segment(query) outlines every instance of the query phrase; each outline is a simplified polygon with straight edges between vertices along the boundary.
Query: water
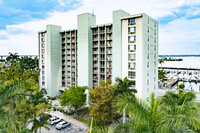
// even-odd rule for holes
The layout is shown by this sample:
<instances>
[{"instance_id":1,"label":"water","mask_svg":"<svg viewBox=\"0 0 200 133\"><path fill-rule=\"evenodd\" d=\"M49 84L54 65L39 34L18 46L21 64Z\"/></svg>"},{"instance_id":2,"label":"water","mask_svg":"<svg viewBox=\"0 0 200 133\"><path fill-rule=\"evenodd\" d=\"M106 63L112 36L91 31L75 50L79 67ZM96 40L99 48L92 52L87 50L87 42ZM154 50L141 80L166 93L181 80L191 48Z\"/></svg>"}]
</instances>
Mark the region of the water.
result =
<instances>
[{"instance_id":1,"label":"water","mask_svg":"<svg viewBox=\"0 0 200 133\"><path fill-rule=\"evenodd\" d=\"M185 68L199 68L200 70L200 57L172 57L176 59L180 58L184 60L182 61L166 61L163 63L158 65L164 67L168 67ZM183 78L187 80L189 79L193 79L197 78L200 79L200 71L179 71L182 73L178 74L177 71L173 70L168 74L167 73L168 78ZM185 90L188 91L194 90L192 91L196 92L199 92L200 90L200 83L188 82L179 82L179 84L184 83L185 87ZM178 88L177 87L177 85L174 85L172 89ZM190 75L188 74L191 73Z\"/></svg>"},{"instance_id":2,"label":"water","mask_svg":"<svg viewBox=\"0 0 200 133\"><path fill-rule=\"evenodd\" d=\"M178 59L179 58L183 59L183 61L166 61L163 63L161 64L163 65L159 64L159 66L166 67L172 67L187 68L200 68L200 57L174 57L174 59Z\"/></svg>"}]
</instances>

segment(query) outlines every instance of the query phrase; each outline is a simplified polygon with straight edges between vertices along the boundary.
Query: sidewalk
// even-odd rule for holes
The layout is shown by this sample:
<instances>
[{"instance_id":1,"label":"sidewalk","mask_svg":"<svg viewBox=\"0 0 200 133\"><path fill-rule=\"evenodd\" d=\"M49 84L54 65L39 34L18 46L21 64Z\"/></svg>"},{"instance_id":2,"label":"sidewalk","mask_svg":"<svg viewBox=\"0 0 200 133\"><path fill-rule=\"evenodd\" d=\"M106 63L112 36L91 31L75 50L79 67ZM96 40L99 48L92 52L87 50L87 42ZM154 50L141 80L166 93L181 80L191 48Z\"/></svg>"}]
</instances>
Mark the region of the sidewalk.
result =
<instances>
[{"instance_id":1,"label":"sidewalk","mask_svg":"<svg viewBox=\"0 0 200 133\"><path fill-rule=\"evenodd\" d=\"M89 129L88 125L84 123L77 120L70 116L65 114L58 111L50 111L50 114L54 116L57 116L65 120L70 122L74 125L81 128L85 129L89 131Z\"/></svg>"}]
</instances>

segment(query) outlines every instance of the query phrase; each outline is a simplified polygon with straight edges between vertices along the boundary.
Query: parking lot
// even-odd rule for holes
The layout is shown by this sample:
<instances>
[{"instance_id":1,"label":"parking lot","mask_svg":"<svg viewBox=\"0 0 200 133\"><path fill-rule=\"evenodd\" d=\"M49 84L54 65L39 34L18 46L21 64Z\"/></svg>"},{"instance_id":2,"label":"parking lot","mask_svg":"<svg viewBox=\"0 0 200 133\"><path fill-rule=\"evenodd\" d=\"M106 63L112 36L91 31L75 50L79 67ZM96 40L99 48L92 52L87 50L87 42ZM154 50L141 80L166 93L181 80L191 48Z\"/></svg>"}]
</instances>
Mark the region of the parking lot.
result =
<instances>
[{"instance_id":1,"label":"parking lot","mask_svg":"<svg viewBox=\"0 0 200 133\"><path fill-rule=\"evenodd\" d=\"M59 130L56 129L56 125L48 125L48 126L50 129L50 131L49 131L46 129L42 127L41 132L42 133L86 133L86 130L76 126L72 124L70 126L63 129Z\"/></svg>"}]
</instances>

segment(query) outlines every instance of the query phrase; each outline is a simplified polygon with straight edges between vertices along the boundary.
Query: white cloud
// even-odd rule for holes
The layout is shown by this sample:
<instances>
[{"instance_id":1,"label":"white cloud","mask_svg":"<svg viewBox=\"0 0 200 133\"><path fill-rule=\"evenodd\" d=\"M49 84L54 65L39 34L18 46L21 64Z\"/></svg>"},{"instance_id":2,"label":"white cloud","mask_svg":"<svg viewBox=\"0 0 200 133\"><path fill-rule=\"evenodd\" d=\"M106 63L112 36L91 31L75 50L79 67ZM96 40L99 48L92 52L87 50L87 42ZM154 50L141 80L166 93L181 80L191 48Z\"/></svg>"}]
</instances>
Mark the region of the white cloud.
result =
<instances>
[{"instance_id":1,"label":"white cloud","mask_svg":"<svg viewBox=\"0 0 200 133\"><path fill-rule=\"evenodd\" d=\"M54 12L50 13L48 18L43 20L35 20L20 24L16 25L8 25L5 30L0 30L0 36L3 35L9 38L5 40L0 39L0 48L1 46L0 53L2 54L6 54L11 51L12 52L17 52L20 54L38 54L38 50L37 31L45 29L47 24L52 24L59 25L63 27L63 29L67 29L76 28L77 22L77 15L81 13L90 12L91 14L94 9L94 13L97 17L97 24L108 23L112 22L112 11L120 9L124 10L132 14L141 13L143 12L155 18L159 18L167 16L170 17L175 16L173 12L179 12L179 7L186 5L196 5L200 3L200 0L190 0L192 1L184 0L150 0L152 1L142 0L138 1L134 0L124 0L120 1L106 0L83 0L80 4L76 5L79 7L77 9L62 13L58 12ZM198 42L197 33L199 36L199 30L197 31L199 20L191 21L183 19L178 19L164 26L161 25L160 30L161 28L160 35L160 53L166 53L166 48L170 53L169 47L173 44L180 45L180 47L187 47L185 41L179 41L184 39L181 37L183 37L187 40L187 44L190 40L193 42ZM58 0L64 7L67 3L63 0ZM193 36L193 38L188 38L189 34ZM195 11L194 14L198 14L198 9L196 13ZM172 52L177 52L176 50Z\"/></svg>"},{"instance_id":2,"label":"white cloud","mask_svg":"<svg viewBox=\"0 0 200 133\"><path fill-rule=\"evenodd\" d=\"M200 18L191 20L189 20L181 18L173 21L166 25L160 27L160 50L159 49L160 54L191 54L195 53L196 54L200 54L200 26L198 25L200 22Z\"/></svg>"}]
</instances>

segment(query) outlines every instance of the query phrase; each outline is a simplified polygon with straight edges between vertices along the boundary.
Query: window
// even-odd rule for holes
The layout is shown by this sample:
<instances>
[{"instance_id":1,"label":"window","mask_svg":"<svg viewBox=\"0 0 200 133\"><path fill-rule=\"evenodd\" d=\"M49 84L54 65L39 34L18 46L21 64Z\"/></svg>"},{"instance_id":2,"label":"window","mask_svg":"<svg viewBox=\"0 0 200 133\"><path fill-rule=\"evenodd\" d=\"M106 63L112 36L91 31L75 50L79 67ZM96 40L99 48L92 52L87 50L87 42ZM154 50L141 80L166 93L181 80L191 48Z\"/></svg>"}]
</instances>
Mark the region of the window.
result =
<instances>
[{"instance_id":1,"label":"window","mask_svg":"<svg viewBox=\"0 0 200 133\"><path fill-rule=\"evenodd\" d=\"M147 62L147 68L149 68L149 62Z\"/></svg>"},{"instance_id":2,"label":"window","mask_svg":"<svg viewBox=\"0 0 200 133\"><path fill-rule=\"evenodd\" d=\"M149 37L148 35L147 41L149 42Z\"/></svg>"},{"instance_id":3,"label":"window","mask_svg":"<svg viewBox=\"0 0 200 133\"><path fill-rule=\"evenodd\" d=\"M44 42L46 40L43 38L41 38L42 42Z\"/></svg>"},{"instance_id":4,"label":"window","mask_svg":"<svg viewBox=\"0 0 200 133\"><path fill-rule=\"evenodd\" d=\"M149 88L147 88L147 93L149 93Z\"/></svg>"},{"instance_id":5,"label":"window","mask_svg":"<svg viewBox=\"0 0 200 133\"><path fill-rule=\"evenodd\" d=\"M42 65L42 69L46 68L44 67L46 66Z\"/></svg>"},{"instance_id":6,"label":"window","mask_svg":"<svg viewBox=\"0 0 200 133\"><path fill-rule=\"evenodd\" d=\"M156 22L154 22L154 27L156 27Z\"/></svg>"},{"instance_id":7,"label":"window","mask_svg":"<svg viewBox=\"0 0 200 133\"><path fill-rule=\"evenodd\" d=\"M154 61L154 67L156 67L156 61Z\"/></svg>"},{"instance_id":8,"label":"window","mask_svg":"<svg viewBox=\"0 0 200 133\"><path fill-rule=\"evenodd\" d=\"M149 17L147 23L149 24Z\"/></svg>"},{"instance_id":9,"label":"window","mask_svg":"<svg viewBox=\"0 0 200 133\"><path fill-rule=\"evenodd\" d=\"M135 18L131 18L130 20L129 18L129 23L131 24L135 23Z\"/></svg>"},{"instance_id":10,"label":"window","mask_svg":"<svg viewBox=\"0 0 200 133\"><path fill-rule=\"evenodd\" d=\"M149 59L149 52L147 55L147 59Z\"/></svg>"},{"instance_id":11,"label":"window","mask_svg":"<svg viewBox=\"0 0 200 133\"><path fill-rule=\"evenodd\" d=\"M135 68L135 62L129 62L128 65L128 69L130 70L134 70Z\"/></svg>"},{"instance_id":12,"label":"window","mask_svg":"<svg viewBox=\"0 0 200 133\"><path fill-rule=\"evenodd\" d=\"M42 80L45 80L45 76L42 76Z\"/></svg>"},{"instance_id":13,"label":"window","mask_svg":"<svg viewBox=\"0 0 200 133\"><path fill-rule=\"evenodd\" d=\"M42 64L46 63L44 62L46 61L42 60Z\"/></svg>"},{"instance_id":14,"label":"window","mask_svg":"<svg viewBox=\"0 0 200 133\"><path fill-rule=\"evenodd\" d=\"M154 59L156 59L156 54L154 54Z\"/></svg>"},{"instance_id":15,"label":"window","mask_svg":"<svg viewBox=\"0 0 200 133\"><path fill-rule=\"evenodd\" d=\"M42 54L42 58L44 59L44 54Z\"/></svg>"},{"instance_id":16,"label":"window","mask_svg":"<svg viewBox=\"0 0 200 133\"><path fill-rule=\"evenodd\" d=\"M136 32L136 27L129 27L129 33L132 33Z\"/></svg>"},{"instance_id":17,"label":"window","mask_svg":"<svg viewBox=\"0 0 200 133\"><path fill-rule=\"evenodd\" d=\"M131 77L135 77L136 73L135 75L135 72L131 71L128 71L128 76Z\"/></svg>"},{"instance_id":18,"label":"window","mask_svg":"<svg viewBox=\"0 0 200 133\"><path fill-rule=\"evenodd\" d=\"M44 43L42 43L42 48L44 48Z\"/></svg>"},{"instance_id":19,"label":"window","mask_svg":"<svg viewBox=\"0 0 200 133\"><path fill-rule=\"evenodd\" d=\"M134 52L136 49L136 45L128 45L128 51L130 52Z\"/></svg>"},{"instance_id":20,"label":"window","mask_svg":"<svg viewBox=\"0 0 200 133\"><path fill-rule=\"evenodd\" d=\"M44 37L44 33L42 33L41 36Z\"/></svg>"},{"instance_id":21,"label":"window","mask_svg":"<svg viewBox=\"0 0 200 133\"><path fill-rule=\"evenodd\" d=\"M149 85L149 80L147 80L147 85Z\"/></svg>"},{"instance_id":22,"label":"window","mask_svg":"<svg viewBox=\"0 0 200 133\"><path fill-rule=\"evenodd\" d=\"M154 51L156 51L156 46L154 46Z\"/></svg>"},{"instance_id":23,"label":"window","mask_svg":"<svg viewBox=\"0 0 200 133\"><path fill-rule=\"evenodd\" d=\"M149 44L148 46L148 51L149 49Z\"/></svg>"},{"instance_id":24,"label":"window","mask_svg":"<svg viewBox=\"0 0 200 133\"><path fill-rule=\"evenodd\" d=\"M156 74L156 69L154 69L154 74Z\"/></svg>"},{"instance_id":25,"label":"window","mask_svg":"<svg viewBox=\"0 0 200 133\"><path fill-rule=\"evenodd\" d=\"M156 43L156 39L154 39L154 43Z\"/></svg>"},{"instance_id":26,"label":"window","mask_svg":"<svg viewBox=\"0 0 200 133\"><path fill-rule=\"evenodd\" d=\"M154 35L156 35L156 29L154 32Z\"/></svg>"},{"instance_id":27,"label":"window","mask_svg":"<svg viewBox=\"0 0 200 133\"><path fill-rule=\"evenodd\" d=\"M156 77L154 77L154 81L156 81Z\"/></svg>"},{"instance_id":28,"label":"window","mask_svg":"<svg viewBox=\"0 0 200 133\"><path fill-rule=\"evenodd\" d=\"M45 84L44 80L42 83L43 87Z\"/></svg>"},{"instance_id":29,"label":"window","mask_svg":"<svg viewBox=\"0 0 200 133\"><path fill-rule=\"evenodd\" d=\"M133 42L136 41L136 36L129 36L128 39L129 42Z\"/></svg>"},{"instance_id":30,"label":"window","mask_svg":"<svg viewBox=\"0 0 200 133\"><path fill-rule=\"evenodd\" d=\"M42 75L45 75L45 71L42 71Z\"/></svg>"},{"instance_id":31,"label":"window","mask_svg":"<svg viewBox=\"0 0 200 133\"><path fill-rule=\"evenodd\" d=\"M46 52L45 51L45 49L42 49L42 53Z\"/></svg>"},{"instance_id":32,"label":"window","mask_svg":"<svg viewBox=\"0 0 200 133\"><path fill-rule=\"evenodd\" d=\"M149 71L147 71L147 76L149 76Z\"/></svg>"},{"instance_id":33,"label":"window","mask_svg":"<svg viewBox=\"0 0 200 133\"><path fill-rule=\"evenodd\" d=\"M134 61L136 59L136 55L134 54L128 54L128 60L130 61Z\"/></svg>"},{"instance_id":34,"label":"window","mask_svg":"<svg viewBox=\"0 0 200 133\"><path fill-rule=\"evenodd\" d=\"M149 28L148 26L147 31L149 34Z\"/></svg>"}]
</instances>

